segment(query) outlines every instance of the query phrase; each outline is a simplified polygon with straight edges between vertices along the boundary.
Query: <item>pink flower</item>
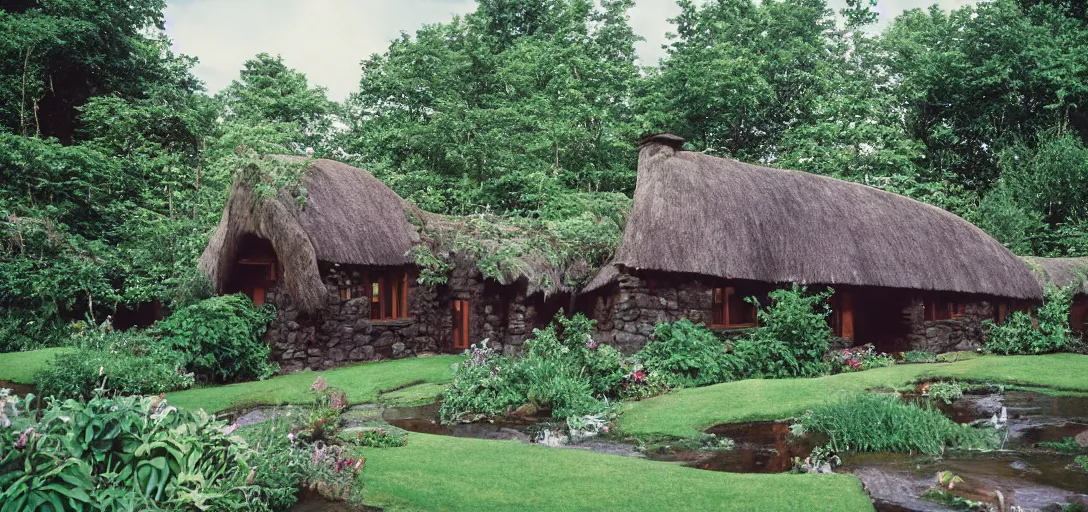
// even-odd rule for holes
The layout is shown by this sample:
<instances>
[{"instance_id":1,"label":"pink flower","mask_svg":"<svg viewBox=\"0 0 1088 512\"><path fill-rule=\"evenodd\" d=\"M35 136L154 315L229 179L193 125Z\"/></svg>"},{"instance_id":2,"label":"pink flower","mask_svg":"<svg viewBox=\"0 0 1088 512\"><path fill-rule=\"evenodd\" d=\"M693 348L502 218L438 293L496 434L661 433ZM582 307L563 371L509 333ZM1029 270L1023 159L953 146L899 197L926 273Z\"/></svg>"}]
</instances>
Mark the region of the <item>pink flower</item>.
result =
<instances>
[{"instance_id":1,"label":"pink flower","mask_svg":"<svg viewBox=\"0 0 1088 512\"><path fill-rule=\"evenodd\" d=\"M24 448L27 444L29 440L29 436L34 432L34 427L32 426L27 428L20 437L15 444L15 448L20 449Z\"/></svg>"},{"instance_id":2,"label":"pink flower","mask_svg":"<svg viewBox=\"0 0 1088 512\"><path fill-rule=\"evenodd\" d=\"M636 371L631 374L632 378L636 383L640 383L644 381L645 377L645 373L641 371Z\"/></svg>"},{"instance_id":3,"label":"pink flower","mask_svg":"<svg viewBox=\"0 0 1088 512\"><path fill-rule=\"evenodd\" d=\"M611 430L610 429L608 425L606 425L601 428L602 433L603 432L607 433Z\"/></svg>"},{"instance_id":4,"label":"pink flower","mask_svg":"<svg viewBox=\"0 0 1088 512\"><path fill-rule=\"evenodd\" d=\"M328 386L327 382L323 376L319 376L312 385L311 388L312 391L322 391L327 390Z\"/></svg>"},{"instance_id":5,"label":"pink flower","mask_svg":"<svg viewBox=\"0 0 1088 512\"><path fill-rule=\"evenodd\" d=\"M591 339L586 343L586 348L593 350L597 348L599 343L595 340Z\"/></svg>"},{"instance_id":6,"label":"pink flower","mask_svg":"<svg viewBox=\"0 0 1088 512\"><path fill-rule=\"evenodd\" d=\"M329 393L330 402L330 409L337 410L341 409L347 405L347 400L345 391L340 390L336 390Z\"/></svg>"}]
</instances>

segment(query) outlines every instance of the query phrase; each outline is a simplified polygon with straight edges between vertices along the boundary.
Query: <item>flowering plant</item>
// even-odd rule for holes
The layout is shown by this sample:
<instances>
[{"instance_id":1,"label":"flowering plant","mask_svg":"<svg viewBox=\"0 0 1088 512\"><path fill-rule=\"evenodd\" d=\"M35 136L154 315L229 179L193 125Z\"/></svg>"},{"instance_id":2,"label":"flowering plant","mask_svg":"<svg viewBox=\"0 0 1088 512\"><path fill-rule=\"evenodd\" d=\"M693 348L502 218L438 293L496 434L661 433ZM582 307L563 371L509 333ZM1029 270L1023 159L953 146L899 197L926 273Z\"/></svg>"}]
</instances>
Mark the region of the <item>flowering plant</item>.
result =
<instances>
[{"instance_id":1,"label":"flowering plant","mask_svg":"<svg viewBox=\"0 0 1088 512\"><path fill-rule=\"evenodd\" d=\"M858 347L850 348L830 352L827 358L833 373L839 373L859 371L888 366L895 364L894 358L888 354L876 352L874 346L869 344Z\"/></svg>"}]
</instances>

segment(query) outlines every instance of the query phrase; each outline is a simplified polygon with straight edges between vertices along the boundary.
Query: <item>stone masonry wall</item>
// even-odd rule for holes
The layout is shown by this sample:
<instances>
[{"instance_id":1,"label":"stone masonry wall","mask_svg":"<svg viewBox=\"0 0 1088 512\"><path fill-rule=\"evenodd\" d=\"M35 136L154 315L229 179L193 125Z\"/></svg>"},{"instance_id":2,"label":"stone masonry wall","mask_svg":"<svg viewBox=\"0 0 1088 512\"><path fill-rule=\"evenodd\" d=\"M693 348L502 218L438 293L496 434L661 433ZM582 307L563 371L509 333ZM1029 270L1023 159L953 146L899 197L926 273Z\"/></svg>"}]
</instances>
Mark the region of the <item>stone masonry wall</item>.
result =
<instances>
[{"instance_id":1,"label":"stone masonry wall","mask_svg":"<svg viewBox=\"0 0 1088 512\"><path fill-rule=\"evenodd\" d=\"M922 350L934 353L974 350L982 346L984 337L981 327L981 321L994 318L994 309L990 301L979 299L966 302L964 317L941 320L925 320L923 298L915 298L903 309L903 321L910 327L903 350Z\"/></svg>"},{"instance_id":2,"label":"stone masonry wall","mask_svg":"<svg viewBox=\"0 0 1088 512\"><path fill-rule=\"evenodd\" d=\"M648 281L629 273L621 273L618 277L614 293L600 293L593 299L590 314L596 320L599 341L609 344L626 354L634 353L646 345L658 323L675 321L686 318L695 323L710 324L712 317L712 289L708 284L698 280L683 280L672 278L655 279L652 288Z\"/></svg>"},{"instance_id":3,"label":"stone masonry wall","mask_svg":"<svg viewBox=\"0 0 1088 512\"><path fill-rule=\"evenodd\" d=\"M586 297L582 310L597 321L598 340L612 345L622 352L628 354L638 351L648 342L657 324L686 318L695 323L711 324L712 314L712 285L710 280L691 276L662 274L653 276L653 285L645 278L622 271L615 283ZM845 348L857 343L871 343L891 347L895 350L924 350L936 353L964 350L974 350L984 343L980 322L993 316L993 304L980 297L972 297L966 304L965 317L944 320L924 321L923 298L904 290L887 290L871 289L870 293L904 294L905 308L900 301L895 308L904 307L898 320L893 312L888 321L901 323L901 328L882 329L872 332L873 336L880 337L880 332L906 332L884 342L883 338L852 341L839 338L832 339L832 348ZM744 336L748 329L717 330L726 337Z\"/></svg>"},{"instance_id":4,"label":"stone masonry wall","mask_svg":"<svg viewBox=\"0 0 1088 512\"><path fill-rule=\"evenodd\" d=\"M340 288L366 282L368 267L352 265L331 265L322 263L322 273L328 294L328 307L314 315L304 315L293 305L290 296L273 289L267 292L266 301L276 306L277 316L264 336L272 348L272 359L280 364L283 373L306 369L326 369L350 363L404 357L426 352L458 353L452 346L453 330L452 300L456 299L470 301L469 341L473 344L489 338L489 345L507 354L515 353L537 324L541 297L526 297L524 285L502 285L485 279L472 264L457 264L445 285L424 287L409 277L408 318L378 321L370 320L370 300L367 296L345 300L340 298Z\"/></svg>"}]
</instances>

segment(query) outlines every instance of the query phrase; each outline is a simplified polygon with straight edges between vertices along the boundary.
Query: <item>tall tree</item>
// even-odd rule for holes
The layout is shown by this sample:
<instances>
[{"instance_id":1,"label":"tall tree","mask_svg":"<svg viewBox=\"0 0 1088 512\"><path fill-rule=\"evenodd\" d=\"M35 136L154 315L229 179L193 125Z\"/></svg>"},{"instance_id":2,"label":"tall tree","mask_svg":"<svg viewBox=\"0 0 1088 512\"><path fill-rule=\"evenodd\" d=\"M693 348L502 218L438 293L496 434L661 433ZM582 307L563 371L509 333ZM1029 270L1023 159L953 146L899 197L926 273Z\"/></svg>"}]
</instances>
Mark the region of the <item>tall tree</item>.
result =
<instances>
[{"instance_id":1,"label":"tall tree","mask_svg":"<svg viewBox=\"0 0 1088 512\"><path fill-rule=\"evenodd\" d=\"M636 135L630 112L630 92L638 76L633 48L636 38L627 21L630 0L607 0L598 9L589 0L483 0L474 14L447 23L424 27L412 37L405 34L384 53L364 61L359 93L350 99L351 131L344 144L404 195L430 210L468 212L489 209L504 211L538 211L564 190L630 190L633 184L632 145Z\"/></svg>"},{"instance_id":2,"label":"tall tree","mask_svg":"<svg viewBox=\"0 0 1088 512\"><path fill-rule=\"evenodd\" d=\"M255 58L246 61L239 77L220 93L220 98L226 107L225 117L228 123L238 122L252 125L266 123L273 126L278 125L288 136L298 152L311 148L318 154L323 155L331 151L329 141L333 125L333 116L338 107L327 98L326 88L320 87L310 87L306 75L285 65L281 56L272 57L266 53L260 53Z\"/></svg>"}]
</instances>

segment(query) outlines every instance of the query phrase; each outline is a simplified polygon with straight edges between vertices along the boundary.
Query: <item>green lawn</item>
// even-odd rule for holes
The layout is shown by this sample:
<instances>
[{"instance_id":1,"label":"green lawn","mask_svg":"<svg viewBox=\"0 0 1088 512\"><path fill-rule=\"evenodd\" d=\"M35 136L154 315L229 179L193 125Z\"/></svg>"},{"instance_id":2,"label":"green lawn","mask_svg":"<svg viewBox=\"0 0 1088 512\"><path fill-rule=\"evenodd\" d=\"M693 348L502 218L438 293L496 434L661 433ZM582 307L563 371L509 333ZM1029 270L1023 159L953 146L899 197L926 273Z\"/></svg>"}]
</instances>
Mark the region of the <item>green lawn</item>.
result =
<instances>
[{"instance_id":1,"label":"green lawn","mask_svg":"<svg viewBox=\"0 0 1088 512\"><path fill-rule=\"evenodd\" d=\"M451 366L462 360L462 356L431 356L362 364L325 371L311 372L302 372L275 377L267 380L213 387L207 387L168 393L167 398L170 404L183 408L202 408L209 412L217 412L240 407L308 403L313 399L309 389L317 376L324 376L331 387L337 387L346 391L350 404L376 402L379 393L418 383L449 383L452 379Z\"/></svg>"},{"instance_id":2,"label":"green lawn","mask_svg":"<svg viewBox=\"0 0 1088 512\"><path fill-rule=\"evenodd\" d=\"M622 431L628 434L661 434L684 437L693 436L713 425L724 423L759 420L776 420L795 416L816 405L837 399L845 394L877 387L899 387L928 378L941 377L971 381L1004 383L1043 387L1068 391L1088 391L1088 355L1055 354L1042 356L984 356L952 363L905 365L810 379L749 380L683 390L638 402L624 404L620 423Z\"/></svg>"},{"instance_id":3,"label":"green lawn","mask_svg":"<svg viewBox=\"0 0 1088 512\"><path fill-rule=\"evenodd\" d=\"M0 380L24 384L33 384L34 373L48 365L53 359L55 355L73 350L69 348L49 348L32 351L4 353L0 354Z\"/></svg>"},{"instance_id":4,"label":"green lawn","mask_svg":"<svg viewBox=\"0 0 1088 512\"><path fill-rule=\"evenodd\" d=\"M361 477L366 487L365 503L389 511L412 510L472 511L547 510L636 510L643 511L742 510L870 511L874 509L857 479L850 475L734 474L695 469L664 463L576 450L548 448L511 442L412 434L404 448L358 449L367 460Z\"/></svg>"}]
</instances>

